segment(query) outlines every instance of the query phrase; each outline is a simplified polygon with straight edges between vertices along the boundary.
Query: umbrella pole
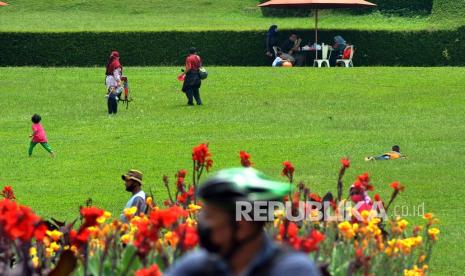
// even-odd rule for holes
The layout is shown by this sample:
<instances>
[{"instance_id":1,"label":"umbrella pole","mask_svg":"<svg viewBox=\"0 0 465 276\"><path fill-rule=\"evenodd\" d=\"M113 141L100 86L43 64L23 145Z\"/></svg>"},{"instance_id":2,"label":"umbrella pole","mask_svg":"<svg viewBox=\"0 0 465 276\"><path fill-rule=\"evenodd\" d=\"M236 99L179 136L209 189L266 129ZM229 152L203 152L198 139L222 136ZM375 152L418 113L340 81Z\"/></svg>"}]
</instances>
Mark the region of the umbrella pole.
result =
<instances>
[{"instance_id":1,"label":"umbrella pole","mask_svg":"<svg viewBox=\"0 0 465 276\"><path fill-rule=\"evenodd\" d=\"M317 52L318 36L318 9L315 9L315 59L318 59Z\"/></svg>"}]
</instances>

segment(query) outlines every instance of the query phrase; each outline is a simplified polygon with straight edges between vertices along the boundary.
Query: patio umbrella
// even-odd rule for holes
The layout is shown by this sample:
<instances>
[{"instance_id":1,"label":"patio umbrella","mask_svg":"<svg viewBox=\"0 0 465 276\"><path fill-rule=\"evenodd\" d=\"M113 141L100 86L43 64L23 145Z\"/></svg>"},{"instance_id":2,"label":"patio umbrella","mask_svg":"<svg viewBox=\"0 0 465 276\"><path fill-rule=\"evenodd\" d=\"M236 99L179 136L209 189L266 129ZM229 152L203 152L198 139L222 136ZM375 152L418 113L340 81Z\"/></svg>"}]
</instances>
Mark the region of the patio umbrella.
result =
<instances>
[{"instance_id":1,"label":"patio umbrella","mask_svg":"<svg viewBox=\"0 0 465 276\"><path fill-rule=\"evenodd\" d=\"M318 41L318 9L329 9L352 8L359 8L374 7L377 5L363 0L271 0L269 1L258 5L259 7L286 8L311 8L315 10L315 43L319 42ZM317 51L315 51L315 55L317 59Z\"/></svg>"},{"instance_id":2,"label":"patio umbrella","mask_svg":"<svg viewBox=\"0 0 465 276\"><path fill-rule=\"evenodd\" d=\"M4 2L1 2L0 0L0 6L7 6L8 4Z\"/></svg>"}]
</instances>

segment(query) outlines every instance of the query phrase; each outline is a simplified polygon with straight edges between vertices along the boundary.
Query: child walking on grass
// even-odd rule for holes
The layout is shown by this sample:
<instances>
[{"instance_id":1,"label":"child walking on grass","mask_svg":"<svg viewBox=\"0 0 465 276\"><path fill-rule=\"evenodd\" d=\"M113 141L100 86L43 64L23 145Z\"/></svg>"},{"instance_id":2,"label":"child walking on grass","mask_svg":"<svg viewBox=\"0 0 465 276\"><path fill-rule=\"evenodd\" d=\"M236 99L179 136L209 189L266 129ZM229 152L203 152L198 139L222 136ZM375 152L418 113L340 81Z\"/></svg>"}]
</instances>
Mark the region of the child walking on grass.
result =
<instances>
[{"instance_id":1,"label":"child walking on grass","mask_svg":"<svg viewBox=\"0 0 465 276\"><path fill-rule=\"evenodd\" d=\"M41 144L43 148L49 152L52 158L56 156L55 155L52 149L48 143L47 142L46 134L44 129L40 123L41 119L40 115L36 114L34 114L31 119L32 123L32 134L29 135L30 138L32 138L29 149L29 157L31 157L34 147L39 143Z\"/></svg>"}]
</instances>

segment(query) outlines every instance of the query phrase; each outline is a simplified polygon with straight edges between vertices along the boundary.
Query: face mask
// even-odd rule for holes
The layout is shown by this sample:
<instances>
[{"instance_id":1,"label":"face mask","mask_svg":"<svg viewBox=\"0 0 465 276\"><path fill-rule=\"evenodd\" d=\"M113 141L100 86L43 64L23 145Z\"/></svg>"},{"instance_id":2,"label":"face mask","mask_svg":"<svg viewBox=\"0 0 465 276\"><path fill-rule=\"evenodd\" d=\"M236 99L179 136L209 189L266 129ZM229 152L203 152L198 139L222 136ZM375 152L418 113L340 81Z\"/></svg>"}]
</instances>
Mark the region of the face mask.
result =
<instances>
[{"instance_id":1,"label":"face mask","mask_svg":"<svg viewBox=\"0 0 465 276\"><path fill-rule=\"evenodd\" d=\"M365 198L361 195L357 194L351 196L352 201L356 203L363 200Z\"/></svg>"},{"instance_id":2,"label":"face mask","mask_svg":"<svg viewBox=\"0 0 465 276\"><path fill-rule=\"evenodd\" d=\"M198 221L197 230L199 238L200 246L207 250L208 252L217 254L220 253L221 249L219 246L215 245L212 241L212 231L210 227L206 226L204 222L201 220Z\"/></svg>"}]
</instances>

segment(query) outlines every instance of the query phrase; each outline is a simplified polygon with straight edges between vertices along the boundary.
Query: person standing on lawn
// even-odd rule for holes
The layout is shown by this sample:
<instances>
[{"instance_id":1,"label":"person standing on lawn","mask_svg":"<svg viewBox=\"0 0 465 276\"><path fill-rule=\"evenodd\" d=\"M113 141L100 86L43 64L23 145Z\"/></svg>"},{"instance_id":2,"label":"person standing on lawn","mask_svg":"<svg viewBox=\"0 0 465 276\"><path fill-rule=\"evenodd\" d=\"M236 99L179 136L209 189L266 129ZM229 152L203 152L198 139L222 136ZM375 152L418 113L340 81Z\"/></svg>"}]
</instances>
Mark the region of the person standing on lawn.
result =
<instances>
[{"instance_id":1,"label":"person standing on lawn","mask_svg":"<svg viewBox=\"0 0 465 276\"><path fill-rule=\"evenodd\" d=\"M35 146L40 143L43 148L50 153L51 157L55 157L55 155L52 149L48 143L47 137L44 129L40 123L41 119L41 116L37 114L34 114L31 119L32 123L32 134L29 135L30 138L32 138L28 152L30 158L32 155L32 153Z\"/></svg>"},{"instance_id":2,"label":"person standing on lawn","mask_svg":"<svg viewBox=\"0 0 465 276\"><path fill-rule=\"evenodd\" d=\"M112 51L110 57L106 66L106 76L105 83L107 88L108 106L108 114L116 114L118 105L118 96L122 93L121 80L123 67L120 63L119 57L119 52L115 51Z\"/></svg>"},{"instance_id":3,"label":"person standing on lawn","mask_svg":"<svg viewBox=\"0 0 465 276\"><path fill-rule=\"evenodd\" d=\"M189 50L189 54L185 62L185 77L183 85L182 90L186 95L188 99L188 105L192 106L194 105L193 100L195 98L197 105L202 105L202 103L199 90L201 85L201 80L199 70L202 65L202 61L199 55L197 55L197 50L192 46Z\"/></svg>"}]
</instances>

